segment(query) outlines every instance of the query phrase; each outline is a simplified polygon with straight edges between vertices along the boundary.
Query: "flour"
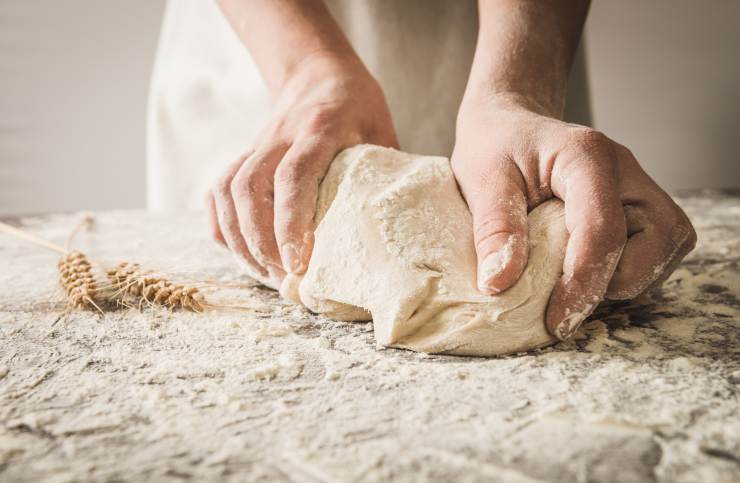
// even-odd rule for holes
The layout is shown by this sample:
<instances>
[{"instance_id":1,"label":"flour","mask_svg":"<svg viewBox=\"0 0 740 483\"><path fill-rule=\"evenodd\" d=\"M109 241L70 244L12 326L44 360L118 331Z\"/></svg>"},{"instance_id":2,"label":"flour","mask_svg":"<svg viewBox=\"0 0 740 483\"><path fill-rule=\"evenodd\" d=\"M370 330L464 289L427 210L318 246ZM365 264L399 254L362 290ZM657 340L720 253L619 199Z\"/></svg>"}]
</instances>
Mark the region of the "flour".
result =
<instances>
[{"instance_id":1,"label":"flour","mask_svg":"<svg viewBox=\"0 0 740 483\"><path fill-rule=\"evenodd\" d=\"M518 235L510 235L504 245L497 251L487 256L480 265L478 269L478 286L481 291L490 279L501 274L511 261L513 254L513 249L514 245L520 243Z\"/></svg>"},{"instance_id":2,"label":"flour","mask_svg":"<svg viewBox=\"0 0 740 483\"><path fill-rule=\"evenodd\" d=\"M551 200L534 209L529 216L529 261L521 277L513 287L499 295L487 296L480 292L476 280L476 258L471 215L458 189L448 159L441 157L418 156L375 146L363 145L346 150L338 156L321 184L314 250L304 278L288 278L281 292L315 312L346 320L366 320L373 317L377 346L399 347L423 352L486 356L526 351L553 343L554 339L546 330L544 318L549 295L561 275L567 237L561 201ZM485 279L500 270L512 257L512 239L496 255L487 259L481 270Z\"/></svg>"},{"instance_id":3,"label":"flour","mask_svg":"<svg viewBox=\"0 0 740 483\"><path fill-rule=\"evenodd\" d=\"M258 329L255 335L255 341L258 342L273 337L280 337L287 336L293 333L292 329L287 326L265 323L267 322L261 322Z\"/></svg>"},{"instance_id":4,"label":"flour","mask_svg":"<svg viewBox=\"0 0 740 483\"><path fill-rule=\"evenodd\" d=\"M290 356L284 354L278 357L276 361L267 363L250 370L246 375L246 380L263 380L270 381L281 375L289 379L298 377L303 368L303 363Z\"/></svg>"},{"instance_id":5,"label":"flour","mask_svg":"<svg viewBox=\"0 0 740 483\"><path fill-rule=\"evenodd\" d=\"M146 255L149 266L188 259L188 270L205 278L241 284L228 298L251 309L200 314L126 310L104 314L77 312L54 323L66 307L56 291L55 256L13 239L0 239L0 365L9 371L0 381L0 480L21 483L43 481L314 481L379 482L496 481L601 482L640 481L654 482L736 481L740 456L740 303L740 198L712 192L678 198L699 232L699 244L658 292L633 301L602 304L571 340L527 354L493 358L452 357L392 349L376 351L373 324L343 322L313 314L244 277L230 255L210 241L206 214L184 213L159 216L138 212L103 212L96 214L97 228L83 248L99 260L139 260ZM23 229L61 243L79 217L69 213L38 218Z\"/></svg>"}]
</instances>

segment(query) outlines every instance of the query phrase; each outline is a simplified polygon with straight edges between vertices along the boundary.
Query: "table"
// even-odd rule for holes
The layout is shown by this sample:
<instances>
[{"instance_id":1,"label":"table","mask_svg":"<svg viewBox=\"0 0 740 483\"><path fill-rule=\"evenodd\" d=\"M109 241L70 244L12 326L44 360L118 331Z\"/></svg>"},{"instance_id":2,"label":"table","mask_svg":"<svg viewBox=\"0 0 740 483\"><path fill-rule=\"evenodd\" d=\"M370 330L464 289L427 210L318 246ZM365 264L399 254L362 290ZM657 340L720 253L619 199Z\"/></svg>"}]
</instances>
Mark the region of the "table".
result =
<instances>
[{"instance_id":1,"label":"table","mask_svg":"<svg viewBox=\"0 0 740 483\"><path fill-rule=\"evenodd\" d=\"M354 481L739 481L740 461L740 192L701 191L680 194L677 198L695 224L700 238L696 249L658 293L630 302L603 305L573 340L535 353L492 359L435 356L375 348L370 324L331 321L279 300L277 294L244 278L230 256L210 241L203 213L156 215L136 211L96 212L94 229L77 236L74 245L103 263L132 260L232 285L214 293L246 308L197 314L159 310L77 311L61 318L65 306L56 283L55 254L0 234L0 481L152 480L285 481L349 482ZM36 234L61 243L82 215L52 214L8 220Z\"/></svg>"}]
</instances>

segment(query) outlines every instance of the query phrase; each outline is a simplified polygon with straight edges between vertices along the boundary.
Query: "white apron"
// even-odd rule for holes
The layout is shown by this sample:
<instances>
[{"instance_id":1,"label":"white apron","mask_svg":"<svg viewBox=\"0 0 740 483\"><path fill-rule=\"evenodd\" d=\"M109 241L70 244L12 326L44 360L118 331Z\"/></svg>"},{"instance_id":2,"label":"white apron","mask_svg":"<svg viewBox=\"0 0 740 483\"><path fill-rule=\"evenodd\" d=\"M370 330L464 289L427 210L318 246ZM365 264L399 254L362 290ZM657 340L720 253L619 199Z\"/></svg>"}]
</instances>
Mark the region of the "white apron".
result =
<instances>
[{"instance_id":1,"label":"white apron","mask_svg":"<svg viewBox=\"0 0 740 483\"><path fill-rule=\"evenodd\" d=\"M197 209L204 207L205 194L226 166L249 148L260 128L268 121L271 109L268 92L250 56L214 2L205 0L170 0L167 6L153 73L148 110L147 141L147 192L149 208L154 210ZM475 0L327 0L327 5L369 70L382 86L390 108L402 150L414 153L449 156L453 148L456 116L470 69L477 35L477 9ZM585 71L579 55L573 72L566 119L585 124L589 123Z\"/></svg>"}]
</instances>

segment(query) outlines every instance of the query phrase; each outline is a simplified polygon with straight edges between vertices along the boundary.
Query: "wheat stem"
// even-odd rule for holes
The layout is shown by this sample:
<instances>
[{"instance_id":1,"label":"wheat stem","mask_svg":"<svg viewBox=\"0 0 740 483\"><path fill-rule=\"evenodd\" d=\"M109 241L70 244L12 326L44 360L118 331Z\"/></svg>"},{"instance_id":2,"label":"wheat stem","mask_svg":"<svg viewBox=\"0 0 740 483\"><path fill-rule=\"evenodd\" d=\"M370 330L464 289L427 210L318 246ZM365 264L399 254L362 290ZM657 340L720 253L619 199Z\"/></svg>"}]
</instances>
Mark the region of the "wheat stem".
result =
<instances>
[{"instance_id":1,"label":"wheat stem","mask_svg":"<svg viewBox=\"0 0 740 483\"><path fill-rule=\"evenodd\" d=\"M93 222L93 218L89 215L86 215L77 223L70 233L65 243L64 248L69 251L72 242L76 235L83 229L89 229Z\"/></svg>"},{"instance_id":2,"label":"wheat stem","mask_svg":"<svg viewBox=\"0 0 740 483\"><path fill-rule=\"evenodd\" d=\"M66 255L69 252L65 248L61 246L29 233L2 222L0 222L0 231L7 233L53 251Z\"/></svg>"}]
</instances>

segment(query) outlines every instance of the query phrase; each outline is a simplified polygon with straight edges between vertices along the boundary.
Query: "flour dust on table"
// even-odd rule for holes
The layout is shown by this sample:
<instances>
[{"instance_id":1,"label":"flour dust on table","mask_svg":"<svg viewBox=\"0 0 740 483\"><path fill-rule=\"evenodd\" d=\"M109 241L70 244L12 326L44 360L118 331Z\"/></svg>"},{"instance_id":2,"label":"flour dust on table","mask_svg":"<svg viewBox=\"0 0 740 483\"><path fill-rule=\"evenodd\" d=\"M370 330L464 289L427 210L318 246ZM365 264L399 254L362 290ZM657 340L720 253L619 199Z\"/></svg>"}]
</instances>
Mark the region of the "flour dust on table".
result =
<instances>
[{"instance_id":1,"label":"flour dust on table","mask_svg":"<svg viewBox=\"0 0 740 483\"><path fill-rule=\"evenodd\" d=\"M240 273L230 254L210 239L206 213L181 212L160 214L131 211L98 212L93 230L81 234L75 246L106 265L122 260L136 260L147 266L183 268L225 285L236 285L234 301L250 310L193 312L161 310L77 311L58 321L66 305L56 286L56 255L9 236L0 242L0 481L26 482L129 481L176 482L184 481L263 482L326 481L429 483L454 481L529 482L736 482L740 459L740 193L705 191L676 197L698 230L698 244L659 290L630 302L613 302L598 309L570 340L524 354L492 358L449 357L402 350L376 350L372 324L337 321L285 301ZM6 220L24 231L61 244L81 214L49 214Z\"/></svg>"}]
</instances>

